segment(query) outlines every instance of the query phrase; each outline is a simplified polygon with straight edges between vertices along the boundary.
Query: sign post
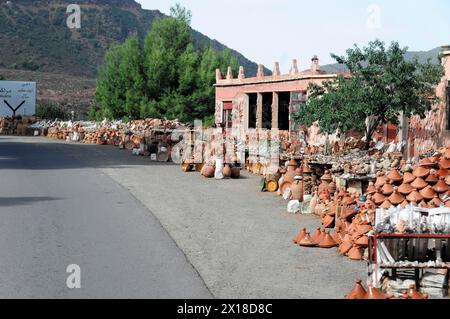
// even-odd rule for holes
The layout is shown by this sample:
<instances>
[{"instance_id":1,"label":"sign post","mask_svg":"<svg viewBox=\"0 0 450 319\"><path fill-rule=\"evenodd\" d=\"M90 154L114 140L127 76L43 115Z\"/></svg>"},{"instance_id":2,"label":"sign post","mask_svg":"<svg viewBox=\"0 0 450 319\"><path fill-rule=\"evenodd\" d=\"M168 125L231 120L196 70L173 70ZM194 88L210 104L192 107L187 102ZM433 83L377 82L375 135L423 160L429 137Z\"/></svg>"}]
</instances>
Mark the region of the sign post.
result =
<instances>
[{"instance_id":1,"label":"sign post","mask_svg":"<svg viewBox=\"0 0 450 319\"><path fill-rule=\"evenodd\" d=\"M35 115L36 111L36 82L7 81L0 81L0 117L6 117L10 116L14 117L17 115Z\"/></svg>"}]
</instances>

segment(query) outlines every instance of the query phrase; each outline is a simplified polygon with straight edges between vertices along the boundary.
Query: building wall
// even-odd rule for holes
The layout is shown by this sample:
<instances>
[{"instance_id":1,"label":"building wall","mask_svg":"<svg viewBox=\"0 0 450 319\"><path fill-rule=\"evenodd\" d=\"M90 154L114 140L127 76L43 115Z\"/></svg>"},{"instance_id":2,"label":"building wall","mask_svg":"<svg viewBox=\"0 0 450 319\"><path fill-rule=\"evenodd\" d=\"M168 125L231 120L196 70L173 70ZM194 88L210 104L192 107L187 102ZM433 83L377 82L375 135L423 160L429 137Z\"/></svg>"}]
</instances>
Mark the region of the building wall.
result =
<instances>
[{"instance_id":1,"label":"building wall","mask_svg":"<svg viewBox=\"0 0 450 319\"><path fill-rule=\"evenodd\" d=\"M409 122L407 142L406 152L409 157L413 157L442 147L450 146L450 131L447 126L449 114L448 115L447 100L447 88L449 87L450 75L450 47L448 50L444 50L442 54L442 64L445 70L445 74L436 89L436 93L439 101L432 111L429 112L424 120L417 117L412 117Z\"/></svg>"}]
</instances>

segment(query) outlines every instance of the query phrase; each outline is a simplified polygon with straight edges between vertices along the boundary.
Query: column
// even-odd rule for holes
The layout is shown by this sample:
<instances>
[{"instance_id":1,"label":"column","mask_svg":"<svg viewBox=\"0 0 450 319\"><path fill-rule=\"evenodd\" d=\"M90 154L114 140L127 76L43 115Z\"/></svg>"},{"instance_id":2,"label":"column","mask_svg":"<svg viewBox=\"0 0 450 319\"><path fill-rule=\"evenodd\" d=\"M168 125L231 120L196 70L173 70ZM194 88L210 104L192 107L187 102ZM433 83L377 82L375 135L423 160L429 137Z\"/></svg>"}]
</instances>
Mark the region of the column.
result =
<instances>
[{"instance_id":1,"label":"column","mask_svg":"<svg viewBox=\"0 0 450 319\"><path fill-rule=\"evenodd\" d=\"M257 101L256 120L256 128L262 129L263 113L263 96L261 93L257 93Z\"/></svg>"},{"instance_id":2,"label":"column","mask_svg":"<svg viewBox=\"0 0 450 319\"><path fill-rule=\"evenodd\" d=\"M279 128L278 118L279 110L279 96L277 92L273 92L272 112L272 128Z\"/></svg>"}]
</instances>

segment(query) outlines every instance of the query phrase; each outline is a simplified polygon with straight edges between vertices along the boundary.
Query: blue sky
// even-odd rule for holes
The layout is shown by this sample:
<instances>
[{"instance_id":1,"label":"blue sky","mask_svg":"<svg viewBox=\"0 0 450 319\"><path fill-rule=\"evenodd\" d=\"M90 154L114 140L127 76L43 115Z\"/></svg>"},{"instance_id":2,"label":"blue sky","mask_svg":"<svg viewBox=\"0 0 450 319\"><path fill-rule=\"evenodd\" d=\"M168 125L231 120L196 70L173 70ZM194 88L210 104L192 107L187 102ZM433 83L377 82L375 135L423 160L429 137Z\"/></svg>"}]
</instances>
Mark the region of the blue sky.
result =
<instances>
[{"instance_id":1,"label":"blue sky","mask_svg":"<svg viewBox=\"0 0 450 319\"><path fill-rule=\"evenodd\" d=\"M282 72L288 72L291 59L297 58L302 69L309 66L311 57L315 54L319 56L321 64L333 63L329 52L341 54L355 43L365 45L368 41L378 38L388 42L398 40L402 46L406 46L415 51L429 50L441 45L450 44L450 2L446 0L389 0L317 0L311 1L299 0L198 0L138 0L145 9L156 9L168 14L171 6L177 2L191 10L193 15L192 27L206 35L240 52L253 61L262 63L271 70L275 61L279 61Z\"/></svg>"}]
</instances>

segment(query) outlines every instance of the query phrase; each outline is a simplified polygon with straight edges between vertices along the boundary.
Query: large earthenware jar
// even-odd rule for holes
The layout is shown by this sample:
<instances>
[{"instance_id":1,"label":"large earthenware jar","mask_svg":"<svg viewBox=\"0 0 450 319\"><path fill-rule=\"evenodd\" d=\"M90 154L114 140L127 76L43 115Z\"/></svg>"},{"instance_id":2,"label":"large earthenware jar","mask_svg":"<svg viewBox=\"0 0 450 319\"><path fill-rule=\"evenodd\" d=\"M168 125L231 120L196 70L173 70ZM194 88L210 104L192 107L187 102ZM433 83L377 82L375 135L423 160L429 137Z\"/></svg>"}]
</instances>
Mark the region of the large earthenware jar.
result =
<instances>
[{"instance_id":1,"label":"large earthenware jar","mask_svg":"<svg viewBox=\"0 0 450 319\"><path fill-rule=\"evenodd\" d=\"M290 189L291 187L292 200L296 200L303 201L303 182L301 176L296 176L295 179L296 180L292 183Z\"/></svg>"},{"instance_id":2,"label":"large earthenware jar","mask_svg":"<svg viewBox=\"0 0 450 319\"><path fill-rule=\"evenodd\" d=\"M295 172L298 166L296 161L293 159L291 159L288 164L287 172L286 173L284 179L284 181L289 182L293 182L296 175L296 172Z\"/></svg>"},{"instance_id":3,"label":"large earthenware jar","mask_svg":"<svg viewBox=\"0 0 450 319\"><path fill-rule=\"evenodd\" d=\"M224 177L226 178L230 178L232 174L232 170L229 164L225 164L225 165L222 171Z\"/></svg>"}]
</instances>

